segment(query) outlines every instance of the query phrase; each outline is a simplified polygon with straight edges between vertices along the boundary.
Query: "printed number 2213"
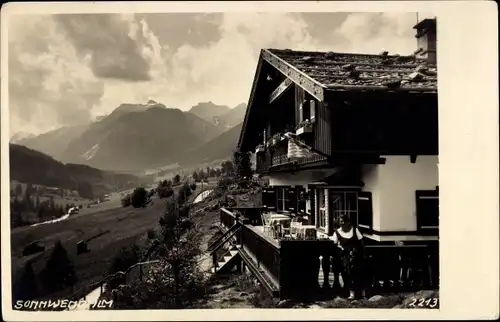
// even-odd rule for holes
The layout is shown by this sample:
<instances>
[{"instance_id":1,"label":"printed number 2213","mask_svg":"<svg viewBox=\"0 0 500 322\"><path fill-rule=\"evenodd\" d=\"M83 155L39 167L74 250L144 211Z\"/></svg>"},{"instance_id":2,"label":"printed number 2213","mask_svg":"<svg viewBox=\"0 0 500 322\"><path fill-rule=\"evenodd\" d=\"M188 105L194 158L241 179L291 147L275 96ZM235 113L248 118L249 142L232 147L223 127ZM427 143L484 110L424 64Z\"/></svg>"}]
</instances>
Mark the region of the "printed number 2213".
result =
<instances>
[{"instance_id":1,"label":"printed number 2213","mask_svg":"<svg viewBox=\"0 0 500 322\"><path fill-rule=\"evenodd\" d=\"M409 303L409 307L416 307L425 308L423 307L430 308L435 308L438 304L438 298L413 298L411 302Z\"/></svg>"}]
</instances>

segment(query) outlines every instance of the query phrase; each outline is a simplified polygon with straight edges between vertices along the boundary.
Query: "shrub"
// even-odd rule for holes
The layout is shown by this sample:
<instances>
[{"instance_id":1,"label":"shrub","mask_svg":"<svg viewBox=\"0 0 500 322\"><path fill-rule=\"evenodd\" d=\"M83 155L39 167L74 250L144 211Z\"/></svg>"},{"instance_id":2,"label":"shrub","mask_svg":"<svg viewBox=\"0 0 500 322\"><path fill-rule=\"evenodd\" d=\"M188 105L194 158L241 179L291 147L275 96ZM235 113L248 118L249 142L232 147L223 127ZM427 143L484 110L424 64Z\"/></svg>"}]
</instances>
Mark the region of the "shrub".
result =
<instances>
[{"instance_id":1,"label":"shrub","mask_svg":"<svg viewBox=\"0 0 500 322\"><path fill-rule=\"evenodd\" d=\"M196 183L192 183L190 186L191 190L193 190L193 192L196 188Z\"/></svg>"},{"instance_id":2,"label":"shrub","mask_svg":"<svg viewBox=\"0 0 500 322\"><path fill-rule=\"evenodd\" d=\"M168 187L163 187L158 189L158 194L160 198L167 198L171 197L174 193L174 190L172 188Z\"/></svg>"},{"instance_id":3,"label":"shrub","mask_svg":"<svg viewBox=\"0 0 500 322\"><path fill-rule=\"evenodd\" d=\"M122 206L122 207L126 207L131 206L132 202L132 200L131 195L127 195L121 200Z\"/></svg>"},{"instance_id":4,"label":"shrub","mask_svg":"<svg viewBox=\"0 0 500 322\"><path fill-rule=\"evenodd\" d=\"M150 239L154 239L158 236L156 236L156 231L153 229L149 229L147 232L147 238Z\"/></svg>"},{"instance_id":5,"label":"shrub","mask_svg":"<svg viewBox=\"0 0 500 322\"><path fill-rule=\"evenodd\" d=\"M132 194L131 199L131 205L135 208L139 208L144 207L147 201L147 191L142 187L137 187Z\"/></svg>"}]
</instances>

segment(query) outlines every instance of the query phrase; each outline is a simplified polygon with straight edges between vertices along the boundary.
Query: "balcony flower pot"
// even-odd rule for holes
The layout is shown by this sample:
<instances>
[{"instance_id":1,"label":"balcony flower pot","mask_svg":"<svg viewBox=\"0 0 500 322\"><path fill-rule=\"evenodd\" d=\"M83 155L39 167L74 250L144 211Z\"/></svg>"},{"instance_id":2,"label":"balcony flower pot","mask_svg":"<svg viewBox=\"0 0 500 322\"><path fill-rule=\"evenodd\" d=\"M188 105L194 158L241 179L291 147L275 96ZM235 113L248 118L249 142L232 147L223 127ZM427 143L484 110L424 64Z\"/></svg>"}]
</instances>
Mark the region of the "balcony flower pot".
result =
<instances>
[{"instance_id":1,"label":"balcony flower pot","mask_svg":"<svg viewBox=\"0 0 500 322\"><path fill-rule=\"evenodd\" d=\"M311 133L312 131L312 123L308 121L304 122L302 122L299 126L296 131L296 135L300 135L306 133Z\"/></svg>"}]
</instances>

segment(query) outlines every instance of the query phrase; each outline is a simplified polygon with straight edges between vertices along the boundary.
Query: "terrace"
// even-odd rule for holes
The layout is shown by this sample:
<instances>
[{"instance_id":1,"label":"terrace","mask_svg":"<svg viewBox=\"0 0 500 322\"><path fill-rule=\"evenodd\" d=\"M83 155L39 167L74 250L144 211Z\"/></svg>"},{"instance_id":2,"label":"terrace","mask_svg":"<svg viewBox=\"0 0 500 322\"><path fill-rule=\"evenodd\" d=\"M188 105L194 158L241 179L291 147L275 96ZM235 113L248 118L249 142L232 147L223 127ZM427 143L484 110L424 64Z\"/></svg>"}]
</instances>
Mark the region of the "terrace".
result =
<instances>
[{"instance_id":1,"label":"terrace","mask_svg":"<svg viewBox=\"0 0 500 322\"><path fill-rule=\"evenodd\" d=\"M224 234L220 240L228 242L237 248L243 264L264 286L270 294L281 299L313 299L319 296L329 296L336 293L334 274L331 268L332 260L339 256L339 251L329 240L318 235L312 225L305 225L302 230L296 226L295 233L291 226L289 230L280 223L275 226L281 226L277 231L269 225L264 225L255 218L248 218L244 216L238 216L230 210L220 208L220 228ZM437 255L434 250L425 245L396 245L366 245L367 253L366 271L369 289L374 293L378 293L401 288L409 289L414 288L437 288L438 276L435 263ZM418 272L421 274L410 275L410 268L413 273Z\"/></svg>"}]
</instances>

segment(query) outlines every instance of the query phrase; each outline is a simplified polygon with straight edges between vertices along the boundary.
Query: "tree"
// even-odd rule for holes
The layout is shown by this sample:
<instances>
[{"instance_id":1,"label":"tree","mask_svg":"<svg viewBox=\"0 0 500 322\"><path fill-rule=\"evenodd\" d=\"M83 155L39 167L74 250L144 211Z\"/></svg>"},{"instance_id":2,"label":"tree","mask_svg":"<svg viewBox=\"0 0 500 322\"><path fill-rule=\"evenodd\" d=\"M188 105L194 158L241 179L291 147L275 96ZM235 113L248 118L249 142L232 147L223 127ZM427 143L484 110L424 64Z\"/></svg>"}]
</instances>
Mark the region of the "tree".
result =
<instances>
[{"instance_id":1,"label":"tree","mask_svg":"<svg viewBox=\"0 0 500 322\"><path fill-rule=\"evenodd\" d=\"M38 194L37 193L35 200L35 209L37 209L37 211L40 207L40 198Z\"/></svg>"},{"instance_id":2,"label":"tree","mask_svg":"<svg viewBox=\"0 0 500 322\"><path fill-rule=\"evenodd\" d=\"M28 185L27 188L25 190L23 202L24 204L24 208L27 210L32 210L33 208L33 203L31 197L31 189L28 188Z\"/></svg>"},{"instance_id":3,"label":"tree","mask_svg":"<svg viewBox=\"0 0 500 322\"><path fill-rule=\"evenodd\" d=\"M179 190L177 199L178 201L181 205L185 203L188 199L188 198L192 193L190 185L186 182L184 184Z\"/></svg>"},{"instance_id":4,"label":"tree","mask_svg":"<svg viewBox=\"0 0 500 322\"><path fill-rule=\"evenodd\" d=\"M131 266L137 263L141 260L142 256L142 252L140 248L135 244L128 247L123 247L116 253L111 262L109 269L109 274L113 274L119 271L125 271ZM109 287L113 288L125 282L124 276L115 278L111 281Z\"/></svg>"},{"instance_id":5,"label":"tree","mask_svg":"<svg viewBox=\"0 0 500 322\"><path fill-rule=\"evenodd\" d=\"M232 162L228 160L227 161L223 161L221 164L221 174L225 175L226 176L230 176L234 175L234 167L233 162Z\"/></svg>"},{"instance_id":6,"label":"tree","mask_svg":"<svg viewBox=\"0 0 500 322\"><path fill-rule=\"evenodd\" d=\"M15 190L15 196L21 196L22 194L22 186L19 182L17 185L16 183Z\"/></svg>"},{"instance_id":7,"label":"tree","mask_svg":"<svg viewBox=\"0 0 500 322\"><path fill-rule=\"evenodd\" d=\"M179 194L177 198L171 198L166 201L166 210L160 221L161 229L161 235L156 248L156 253L161 262L155 270L151 270L147 279L133 285L128 285L121 288L114 299L115 308L140 309L164 309L173 308L177 309L189 307L195 300L204 296L203 277L198 267L199 258L202 253L200 246L201 240L200 230L192 227L192 222L181 214L184 204L180 203Z\"/></svg>"},{"instance_id":8,"label":"tree","mask_svg":"<svg viewBox=\"0 0 500 322\"><path fill-rule=\"evenodd\" d=\"M31 183L27 183L26 188L26 192L27 190L29 194L32 195L35 191L35 190L32 184Z\"/></svg>"},{"instance_id":9,"label":"tree","mask_svg":"<svg viewBox=\"0 0 500 322\"><path fill-rule=\"evenodd\" d=\"M131 196L132 195L128 194L123 198L121 200L122 207L127 207L131 205L132 204L131 197Z\"/></svg>"},{"instance_id":10,"label":"tree","mask_svg":"<svg viewBox=\"0 0 500 322\"><path fill-rule=\"evenodd\" d=\"M195 170L192 175L193 180L198 181L199 179L198 174Z\"/></svg>"},{"instance_id":11,"label":"tree","mask_svg":"<svg viewBox=\"0 0 500 322\"><path fill-rule=\"evenodd\" d=\"M173 179L173 184L176 185L180 183L181 178L179 174L176 174Z\"/></svg>"},{"instance_id":12,"label":"tree","mask_svg":"<svg viewBox=\"0 0 500 322\"><path fill-rule=\"evenodd\" d=\"M131 198L131 205L135 208L139 208L144 207L147 201L147 191L142 187L137 187L133 192Z\"/></svg>"},{"instance_id":13,"label":"tree","mask_svg":"<svg viewBox=\"0 0 500 322\"><path fill-rule=\"evenodd\" d=\"M23 274L15 288L12 288L17 292L15 300L31 300L37 297L39 291L35 273L34 273L31 261L27 261L25 265Z\"/></svg>"},{"instance_id":14,"label":"tree","mask_svg":"<svg viewBox=\"0 0 500 322\"><path fill-rule=\"evenodd\" d=\"M235 170L235 175L240 179L241 179L245 178L250 179L253 173L251 166L250 156L249 153L236 150L233 154L233 162Z\"/></svg>"},{"instance_id":15,"label":"tree","mask_svg":"<svg viewBox=\"0 0 500 322\"><path fill-rule=\"evenodd\" d=\"M43 274L43 283L46 290L51 291L60 290L67 287L73 287L77 280L73 265L70 260L66 251L59 239L55 244L52 252L46 264Z\"/></svg>"}]
</instances>

